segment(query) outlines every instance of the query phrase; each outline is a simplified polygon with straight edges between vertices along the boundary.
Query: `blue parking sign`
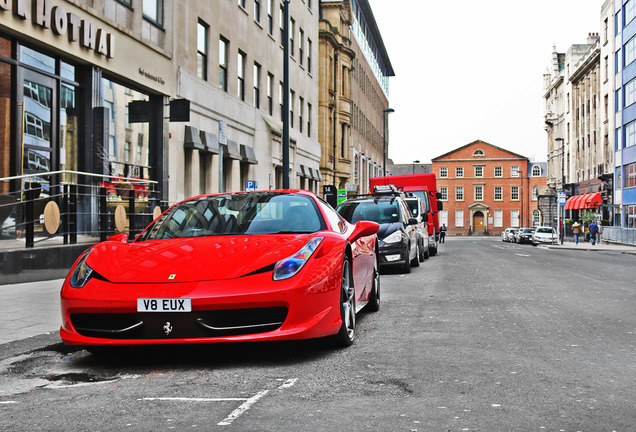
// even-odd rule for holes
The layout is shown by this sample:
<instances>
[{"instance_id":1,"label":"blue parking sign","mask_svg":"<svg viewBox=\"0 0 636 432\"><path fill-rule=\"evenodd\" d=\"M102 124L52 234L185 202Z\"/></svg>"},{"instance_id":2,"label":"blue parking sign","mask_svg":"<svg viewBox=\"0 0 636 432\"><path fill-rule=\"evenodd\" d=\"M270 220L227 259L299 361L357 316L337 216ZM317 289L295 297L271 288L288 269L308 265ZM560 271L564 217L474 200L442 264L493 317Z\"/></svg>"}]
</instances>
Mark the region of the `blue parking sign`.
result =
<instances>
[{"instance_id":1,"label":"blue parking sign","mask_svg":"<svg viewBox=\"0 0 636 432\"><path fill-rule=\"evenodd\" d=\"M247 180L245 183L245 190L248 191L255 191L257 188L257 182L253 180Z\"/></svg>"}]
</instances>

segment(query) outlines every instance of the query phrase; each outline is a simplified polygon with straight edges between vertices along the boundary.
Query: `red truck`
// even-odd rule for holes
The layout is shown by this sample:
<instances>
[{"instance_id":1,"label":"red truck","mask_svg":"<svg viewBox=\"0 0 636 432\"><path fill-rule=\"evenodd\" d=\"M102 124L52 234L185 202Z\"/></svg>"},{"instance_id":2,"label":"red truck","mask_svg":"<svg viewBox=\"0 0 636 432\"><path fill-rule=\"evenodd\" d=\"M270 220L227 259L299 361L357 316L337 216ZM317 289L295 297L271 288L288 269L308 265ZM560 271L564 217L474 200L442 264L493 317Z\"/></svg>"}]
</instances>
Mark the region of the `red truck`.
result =
<instances>
[{"instance_id":1,"label":"red truck","mask_svg":"<svg viewBox=\"0 0 636 432\"><path fill-rule=\"evenodd\" d=\"M428 214L428 231L429 251L430 255L436 255L440 230L438 212L443 210L443 204L440 200L441 194L437 191L435 174L429 173L424 174L402 175L379 177L374 177L369 179L369 190L373 190L375 186L386 185L394 185L405 192L410 192L422 199Z\"/></svg>"}]
</instances>

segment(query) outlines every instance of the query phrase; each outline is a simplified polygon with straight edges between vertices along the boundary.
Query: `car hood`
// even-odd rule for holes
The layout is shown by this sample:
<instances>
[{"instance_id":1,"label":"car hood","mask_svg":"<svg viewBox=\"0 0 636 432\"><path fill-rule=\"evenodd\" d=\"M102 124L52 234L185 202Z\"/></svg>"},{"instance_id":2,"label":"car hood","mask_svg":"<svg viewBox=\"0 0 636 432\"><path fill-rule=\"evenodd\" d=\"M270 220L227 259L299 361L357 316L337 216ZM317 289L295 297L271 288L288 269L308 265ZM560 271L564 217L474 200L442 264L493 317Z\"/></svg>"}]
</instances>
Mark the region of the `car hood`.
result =
<instances>
[{"instance_id":1,"label":"car hood","mask_svg":"<svg viewBox=\"0 0 636 432\"><path fill-rule=\"evenodd\" d=\"M147 283L190 282L210 280L223 280L237 278L271 265L278 261L291 255L301 249L314 234L222 236L145 241L127 244L110 241L97 244L87 259L87 264L103 277L114 283Z\"/></svg>"},{"instance_id":2,"label":"car hood","mask_svg":"<svg viewBox=\"0 0 636 432\"><path fill-rule=\"evenodd\" d=\"M399 230L402 224L401 222L398 222L394 223L387 223L379 224L379 230L377 234L379 240L383 240L385 238L389 235Z\"/></svg>"}]
</instances>

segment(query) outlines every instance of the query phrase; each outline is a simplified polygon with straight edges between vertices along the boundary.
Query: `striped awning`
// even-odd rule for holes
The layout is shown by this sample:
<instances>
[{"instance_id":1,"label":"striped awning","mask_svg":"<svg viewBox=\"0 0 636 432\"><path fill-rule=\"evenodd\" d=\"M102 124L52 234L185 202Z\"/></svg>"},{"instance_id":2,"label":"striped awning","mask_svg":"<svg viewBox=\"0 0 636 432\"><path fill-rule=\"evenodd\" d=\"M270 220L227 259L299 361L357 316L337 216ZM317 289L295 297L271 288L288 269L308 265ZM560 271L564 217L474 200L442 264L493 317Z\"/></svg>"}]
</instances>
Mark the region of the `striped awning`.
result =
<instances>
[{"instance_id":1,"label":"striped awning","mask_svg":"<svg viewBox=\"0 0 636 432\"><path fill-rule=\"evenodd\" d=\"M590 209L597 208L602 202L601 192L592 193L572 196L567 200L565 205L565 209Z\"/></svg>"}]
</instances>

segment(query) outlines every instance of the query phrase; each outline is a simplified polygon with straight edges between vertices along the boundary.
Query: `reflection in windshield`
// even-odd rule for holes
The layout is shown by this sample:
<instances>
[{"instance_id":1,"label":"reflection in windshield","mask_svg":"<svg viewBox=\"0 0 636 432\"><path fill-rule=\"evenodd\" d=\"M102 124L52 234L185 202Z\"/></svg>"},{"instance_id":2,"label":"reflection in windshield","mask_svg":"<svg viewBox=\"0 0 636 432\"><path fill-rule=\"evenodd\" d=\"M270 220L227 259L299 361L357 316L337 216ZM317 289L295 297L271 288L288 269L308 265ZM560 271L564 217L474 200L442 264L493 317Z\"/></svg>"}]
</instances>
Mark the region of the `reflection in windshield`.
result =
<instances>
[{"instance_id":1,"label":"reflection in windshield","mask_svg":"<svg viewBox=\"0 0 636 432\"><path fill-rule=\"evenodd\" d=\"M345 219L351 223L355 223L361 220L371 221L379 223L393 223L399 221L399 212L397 207L397 203L393 200L382 201L352 202L342 204L338 207L338 211Z\"/></svg>"},{"instance_id":2,"label":"reflection in windshield","mask_svg":"<svg viewBox=\"0 0 636 432\"><path fill-rule=\"evenodd\" d=\"M291 194L271 193L237 193L204 197L193 199L177 205L167 212L139 237L140 241L146 240L176 238L229 235L258 234L307 233L324 230L326 226L313 200L307 196Z\"/></svg>"}]
</instances>

